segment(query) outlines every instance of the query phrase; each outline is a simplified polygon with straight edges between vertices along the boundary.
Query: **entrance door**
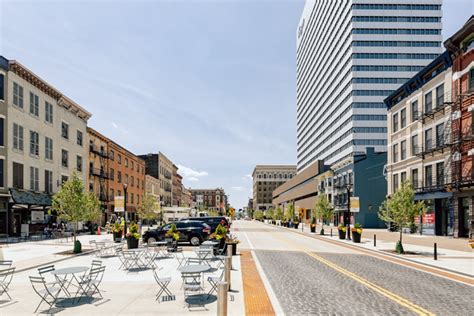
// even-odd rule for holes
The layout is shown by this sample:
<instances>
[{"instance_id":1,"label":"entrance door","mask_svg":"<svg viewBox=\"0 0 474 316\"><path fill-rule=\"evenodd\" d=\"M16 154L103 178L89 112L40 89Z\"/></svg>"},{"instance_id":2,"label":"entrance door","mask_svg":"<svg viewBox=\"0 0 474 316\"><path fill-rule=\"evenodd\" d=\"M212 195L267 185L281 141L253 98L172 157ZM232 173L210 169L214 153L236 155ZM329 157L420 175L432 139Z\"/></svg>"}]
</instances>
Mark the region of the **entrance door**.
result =
<instances>
[{"instance_id":1,"label":"entrance door","mask_svg":"<svg viewBox=\"0 0 474 316\"><path fill-rule=\"evenodd\" d=\"M15 213L13 216L13 226L12 224L13 231L13 235L16 236L20 236L21 234L21 214Z\"/></svg>"},{"instance_id":2,"label":"entrance door","mask_svg":"<svg viewBox=\"0 0 474 316\"><path fill-rule=\"evenodd\" d=\"M470 198L466 197L467 198L460 198L459 201L459 208L458 212L459 224L459 237L468 237L469 227L469 202Z\"/></svg>"}]
</instances>

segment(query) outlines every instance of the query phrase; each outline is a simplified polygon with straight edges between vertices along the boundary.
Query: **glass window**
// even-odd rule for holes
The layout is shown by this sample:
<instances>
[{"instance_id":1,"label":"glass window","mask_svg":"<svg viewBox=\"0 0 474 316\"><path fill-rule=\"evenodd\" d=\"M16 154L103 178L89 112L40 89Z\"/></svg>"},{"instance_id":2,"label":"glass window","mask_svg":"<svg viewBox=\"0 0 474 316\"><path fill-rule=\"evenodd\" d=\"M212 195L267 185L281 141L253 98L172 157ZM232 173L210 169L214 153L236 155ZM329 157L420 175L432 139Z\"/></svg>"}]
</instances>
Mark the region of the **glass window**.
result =
<instances>
[{"instance_id":1,"label":"glass window","mask_svg":"<svg viewBox=\"0 0 474 316\"><path fill-rule=\"evenodd\" d=\"M34 167L30 167L30 190L35 191L39 191L39 169Z\"/></svg>"},{"instance_id":2,"label":"glass window","mask_svg":"<svg viewBox=\"0 0 474 316\"><path fill-rule=\"evenodd\" d=\"M437 185L439 186L444 185L444 163L442 162L436 164L436 177Z\"/></svg>"},{"instance_id":3,"label":"glass window","mask_svg":"<svg viewBox=\"0 0 474 316\"><path fill-rule=\"evenodd\" d=\"M425 167L425 187L431 187L432 185L432 166L430 165Z\"/></svg>"},{"instance_id":4,"label":"glass window","mask_svg":"<svg viewBox=\"0 0 474 316\"><path fill-rule=\"evenodd\" d=\"M473 89L474 87L474 68L471 68L469 72L469 89Z\"/></svg>"},{"instance_id":5,"label":"glass window","mask_svg":"<svg viewBox=\"0 0 474 316\"><path fill-rule=\"evenodd\" d=\"M393 156L392 158L394 163L396 163L398 160L398 144L394 144L393 147Z\"/></svg>"},{"instance_id":6,"label":"glass window","mask_svg":"<svg viewBox=\"0 0 474 316\"><path fill-rule=\"evenodd\" d=\"M402 184L403 183L406 181L406 172L401 172L400 176L401 176L400 180Z\"/></svg>"},{"instance_id":7,"label":"glass window","mask_svg":"<svg viewBox=\"0 0 474 316\"><path fill-rule=\"evenodd\" d=\"M4 118L2 117L0 117L0 146L2 146L3 147L5 142L4 141Z\"/></svg>"},{"instance_id":8,"label":"glass window","mask_svg":"<svg viewBox=\"0 0 474 316\"><path fill-rule=\"evenodd\" d=\"M83 133L81 131L77 130L77 143L79 146L83 146Z\"/></svg>"},{"instance_id":9,"label":"glass window","mask_svg":"<svg viewBox=\"0 0 474 316\"><path fill-rule=\"evenodd\" d=\"M109 176L110 180L114 180L114 170L112 167L109 172Z\"/></svg>"},{"instance_id":10,"label":"glass window","mask_svg":"<svg viewBox=\"0 0 474 316\"><path fill-rule=\"evenodd\" d=\"M120 154L118 154L118 164L121 164L122 159L120 158L122 158Z\"/></svg>"},{"instance_id":11,"label":"glass window","mask_svg":"<svg viewBox=\"0 0 474 316\"><path fill-rule=\"evenodd\" d=\"M443 105L444 101L444 84L442 84L436 88L436 105L437 107L441 107Z\"/></svg>"},{"instance_id":12,"label":"glass window","mask_svg":"<svg viewBox=\"0 0 474 316\"><path fill-rule=\"evenodd\" d=\"M53 160L53 141L51 138L47 137L45 137L45 158L49 160Z\"/></svg>"},{"instance_id":13,"label":"glass window","mask_svg":"<svg viewBox=\"0 0 474 316\"><path fill-rule=\"evenodd\" d=\"M23 189L24 187L24 181L23 164L13 162L13 187L16 188Z\"/></svg>"},{"instance_id":14,"label":"glass window","mask_svg":"<svg viewBox=\"0 0 474 316\"><path fill-rule=\"evenodd\" d=\"M436 146L438 147L442 147L444 144L444 125L443 123L436 125Z\"/></svg>"},{"instance_id":15,"label":"glass window","mask_svg":"<svg viewBox=\"0 0 474 316\"><path fill-rule=\"evenodd\" d=\"M53 122L53 108L52 104L51 104L46 101L45 104L45 121L52 124Z\"/></svg>"},{"instance_id":16,"label":"glass window","mask_svg":"<svg viewBox=\"0 0 474 316\"><path fill-rule=\"evenodd\" d=\"M128 160L129 159L125 158L125 167L128 167Z\"/></svg>"},{"instance_id":17,"label":"glass window","mask_svg":"<svg viewBox=\"0 0 474 316\"><path fill-rule=\"evenodd\" d=\"M69 125L67 123L63 122L62 123L61 128L62 126L61 133L62 137L66 139L69 139Z\"/></svg>"},{"instance_id":18,"label":"glass window","mask_svg":"<svg viewBox=\"0 0 474 316\"><path fill-rule=\"evenodd\" d=\"M18 150L23 151L23 143L24 145L23 138L23 126L22 126L15 123L13 125L13 147Z\"/></svg>"},{"instance_id":19,"label":"glass window","mask_svg":"<svg viewBox=\"0 0 474 316\"><path fill-rule=\"evenodd\" d=\"M419 187L418 176L418 169L414 169L412 170L411 171L411 179L413 188L415 188L415 189Z\"/></svg>"},{"instance_id":20,"label":"glass window","mask_svg":"<svg viewBox=\"0 0 474 316\"><path fill-rule=\"evenodd\" d=\"M425 113L430 113L432 110L432 92L428 92L430 93L425 94Z\"/></svg>"},{"instance_id":21,"label":"glass window","mask_svg":"<svg viewBox=\"0 0 474 316\"><path fill-rule=\"evenodd\" d=\"M400 147L401 153L401 160L407 159L406 158L406 142L405 140L401 142L400 145L401 149Z\"/></svg>"},{"instance_id":22,"label":"glass window","mask_svg":"<svg viewBox=\"0 0 474 316\"><path fill-rule=\"evenodd\" d=\"M429 129L425 131L425 150L431 150L432 148L432 129Z\"/></svg>"},{"instance_id":23,"label":"glass window","mask_svg":"<svg viewBox=\"0 0 474 316\"><path fill-rule=\"evenodd\" d=\"M393 132L397 132L398 130L398 113L394 113L396 114L393 114L392 121L392 128Z\"/></svg>"},{"instance_id":24,"label":"glass window","mask_svg":"<svg viewBox=\"0 0 474 316\"><path fill-rule=\"evenodd\" d=\"M4 187L5 186L4 175L4 159L0 159L0 187Z\"/></svg>"},{"instance_id":25,"label":"glass window","mask_svg":"<svg viewBox=\"0 0 474 316\"><path fill-rule=\"evenodd\" d=\"M31 114L38 117L39 115L39 96L31 92L30 93L30 114Z\"/></svg>"},{"instance_id":26,"label":"glass window","mask_svg":"<svg viewBox=\"0 0 474 316\"><path fill-rule=\"evenodd\" d=\"M82 164L83 166L82 157L78 155L76 157L76 167L77 171L82 172Z\"/></svg>"},{"instance_id":27,"label":"glass window","mask_svg":"<svg viewBox=\"0 0 474 316\"><path fill-rule=\"evenodd\" d=\"M30 131L30 154L35 156L39 156L39 135L38 133L34 131Z\"/></svg>"},{"instance_id":28,"label":"glass window","mask_svg":"<svg viewBox=\"0 0 474 316\"><path fill-rule=\"evenodd\" d=\"M418 110L418 101L416 100L411 103L411 112L412 122L416 121L418 118L419 113Z\"/></svg>"},{"instance_id":29,"label":"glass window","mask_svg":"<svg viewBox=\"0 0 474 316\"><path fill-rule=\"evenodd\" d=\"M0 100L4 100L4 75L2 74L0 74Z\"/></svg>"},{"instance_id":30,"label":"glass window","mask_svg":"<svg viewBox=\"0 0 474 316\"><path fill-rule=\"evenodd\" d=\"M411 138L411 152L412 156L413 156L419 153L418 140L418 135L413 135Z\"/></svg>"},{"instance_id":31,"label":"glass window","mask_svg":"<svg viewBox=\"0 0 474 316\"><path fill-rule=\"evenodd\" d=\"M117 179L118 183L121 183L122 181L122 176L121 171L118 171L117 174Z\"/></svg>"},{"instance_id":32,"label":"glass window","mask_svg":"<svg viewBox=\"0 0 474 316\"><path fill-rule=\"evenodd\" d=\"M406 127L406 109L402 109L400 112L400 128L402 128Z\"/></svg>"},{"instance_id":33,"label":"glass window","mask_svg":"<svg viewBox=\"0 0 474 316\"><path fill-rule=\"evenodd\" d=\"M393 188L393 192L396 192L398 189L398 174L394 174L393 177L393 182L392 186Z\"/></svg>"},{"instance_id":34,"label":"glass window","mask_svg":"<svg viewBox=\"0 0 474 316\"><path fill-rule=\"evenodd\" d=\"M13 85L13 103L14 105L20 107L18 108L23 108L23 87L14 82Z\"/></svg>"},{"instance_id":35,"label":"glass window","mask_svg":"<svg viewBox=\"0 0 474 316\"><path fill-rule=\"evenodd\" d=\"M68 151L63 149L62 150L61 159L61 163L62 167L68 168Z\"/></svg>"}]
</instances>

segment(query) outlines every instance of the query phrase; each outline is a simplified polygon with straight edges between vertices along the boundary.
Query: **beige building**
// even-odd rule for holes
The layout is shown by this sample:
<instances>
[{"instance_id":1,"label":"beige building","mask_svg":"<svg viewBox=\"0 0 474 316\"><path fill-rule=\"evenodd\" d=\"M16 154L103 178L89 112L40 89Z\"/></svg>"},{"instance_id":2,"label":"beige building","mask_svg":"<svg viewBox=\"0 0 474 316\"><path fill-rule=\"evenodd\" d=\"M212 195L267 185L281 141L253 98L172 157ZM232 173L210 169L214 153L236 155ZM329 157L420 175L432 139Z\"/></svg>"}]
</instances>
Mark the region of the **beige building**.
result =
<instances>
[{"instance_id":1,"label":"beige building","mask_svg":"<svg viewBox=\"0 0 474 316\"><path fill-rule=\"evenodd\" d=\"M188 207L192 207L192 195L190 190L188 189L183 185L182 186L182 193L181 202L181 206Z\"/></svg>"},{"instance_id":2,"label":"beige building","mask_svg":"<svg viewBox=\"0 0 474 316\"><path fill-rule=\"evenodd\" d=\"M173 185L172 181L174 168L174 165L171 160L166 157L162 152L156 154L152 154L140 155L139 157L146 161L146 174L150 175L159 180L160 182L160 202L162 206L172 206L172 191Z\"/></svg>"},{"instance_id":3,"label":"beige building","mask_svg":"<svg viewBox=\"0 0 474 316\"><path fill-rule=\"evenodd\" d=\"M272 207L272 192L278 187L296 175L296 165L257 165L254 169L252 174L253 182L253 209L265 211Z\"/></svg>"}]
</instances>

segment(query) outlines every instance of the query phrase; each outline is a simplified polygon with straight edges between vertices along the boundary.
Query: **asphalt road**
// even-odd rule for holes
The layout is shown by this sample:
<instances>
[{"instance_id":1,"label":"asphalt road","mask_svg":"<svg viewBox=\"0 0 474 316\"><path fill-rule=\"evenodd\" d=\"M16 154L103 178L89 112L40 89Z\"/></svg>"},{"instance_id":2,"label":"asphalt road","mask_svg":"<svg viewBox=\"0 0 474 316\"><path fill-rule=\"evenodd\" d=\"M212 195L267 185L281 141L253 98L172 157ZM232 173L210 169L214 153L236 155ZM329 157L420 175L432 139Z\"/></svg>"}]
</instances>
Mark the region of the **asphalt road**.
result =
<instances>
[{"instance_id":1,"label":"asphalt road","mask_svg":"<svg viewBox=\"0 0 474 316\"><path fill-rule=\"evenodd\" d=\"M237 221L232 225L241 242L238 247L252 249L263 270L263 278L268 280L274 304L276 299L280 311L288 315L457 315L474 315L474 289L468 285L454 281L415 269L383 260L343 247L256 222L244 221Z\"/></svg>"}]
</instances>

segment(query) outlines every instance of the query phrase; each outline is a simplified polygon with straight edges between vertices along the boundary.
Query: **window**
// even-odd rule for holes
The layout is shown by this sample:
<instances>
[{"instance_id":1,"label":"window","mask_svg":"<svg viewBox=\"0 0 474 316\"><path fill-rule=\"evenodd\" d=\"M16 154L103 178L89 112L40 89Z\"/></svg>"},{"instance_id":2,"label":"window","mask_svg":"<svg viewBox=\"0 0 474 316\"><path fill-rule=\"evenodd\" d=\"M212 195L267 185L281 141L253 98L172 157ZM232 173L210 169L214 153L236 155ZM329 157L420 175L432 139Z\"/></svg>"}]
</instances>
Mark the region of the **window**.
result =
<instances>
[{"instance_id":1,"label":"window","mask_svg":"<svg viewBox=\"0 0 474 316\"><path fill-rule=\"evenodd\" d=\"M23 87L14 82L13 85L13 104L18 107L23 109Z\"/></svg>"},{"instance_id":2,"label":"window","mask_svg":"<svg viewBox=\"0 0 474 316\"><path fill-rule=\"evenodd\" d=\"M444 84L442 84L436 88L436 107L441 107L443 105L444 101Z\"/></svg>"},{"instance_id":3,"label":"window","mask_svg":"<svg viewBox=\"0 0 474 316\"><path fill-rule=\"evenodd\" d=\"M61 178L61 184L62 184L68 181L68 176L64 175L62 175Z\"/></svg>"},{"instance_id":4,"label":"window","mask_svg":"<svg viewBox=\"0 0 474 316\"><path fill-rule=\"evenodd\" d=\"M38 117L39 115L39 96L35 94L32 92L30 92L30 114L31 114Z\"/></svg>"},{"instance_id":5,"label":"window","mask_svg":"<svg viewBox=\"0 0 474 316\"><path fill-rule=\"evenodd\" d=\"M112 167L109 172L109 176L110 180L114 180L114 170Z\"/></svg>"},{"instance_id":6,"label":"window","mask_svg":"<svg viewBox=\"0 0 474 316\"><path fill-rule=\"evenodd\" d=\"M392 121L392 128L393 132L397 132L398 128L398 113L394 113L396 114L393 114Z\"/></svg>"},{"instance_id":7,"label":"window","mask_svg":"<svg viewBox=\"0 0 474 316\"><path fill-rule=\"evenodd\" d=\"M418 118L419 114L418 113L418 101L413 101L411 104L411 114L412 122L415 122Z\"/></svg>"},{"instance_id":8,"label":"window","mask_svg":"<svg viewBox=\"0 0 474 316\"><path fill-rule=\"evenodd\" d=\"M122 196L122 194L121 190L118 190L117 192L117 196Z\"/></svg>"},{"instance_id":9,"label":"window","mask_svg":"<svg viewBox=\"0 0 474 316\"><path fill-rule=\"evenodd\" d=\"M125 182L123 183L128 184L128 174L125 174Z\"/></svg>"},{"instance_id":10,"label":"window","mask_svg":"<svg viewBox=\"0 0 474 316\"><path fill-rule=\"evenodd\" d=\"M474 87L474 68L471 68L469 72L469 89L473 89Z\"/></svg>"},{"instance_id":11,"label":"window","mask_svg":"<svg viewBox=\"0 0 474 316\"><path fill-rule=\"evenodd\" d=\"M0 100L4 100L4 75L2 74L0 74Z\"/></svg>"},{"instance_id":12,"label":"window","mask_svg":"<svg viewBox=\"0 0 474 316\"><path fill-rule=\"evenodd\" d=\"M431 150L432 148L432 130L431 128L425 131L425 150Z\"/></svg>"},{"instance_id":13,"label":"window","mask_svg":"<svg viewBox=\"0 0 474 316\"><path fill-rule=\"evenodd\" d=\"M437 185L440 186L444 184L444 163L442 162L436 164L436 177Z\"/></svg>"},{"instance_id":14,"label":"window","mask_svg":"<svg viewBox=\"0 0 474 316\"><path fill-rule=\"evenodd\" d=\"M83 146L83 134L82 132L78 130L77 133L77 143L79 146Z\"/></svg>"},{"instance_id":15,"label":"window","mask_svg":"<svg viewBox=\"0 0 474 316\"><path fill-rule=\"evenodd\" d=\"M63 149L62 150L61 159L61 163L62 167L68 168L68 151Z\"/></svg>"},{"instance_id":16,"label":"window","mask_svg":"<svg viewBox=\"0 0 474 316\"><path fill-rule=\"evenodd\" d=\"M69 139L69 125L67 123L63 122L62 121L61 130L61 134L63 138L68 139Z\"/></svg>"},{"instance_id":17,"label":"window","mask_svg":"<svg viewBox=\"0 0 474 316\"><path fill-rule=\"evenodd\" d=\"M110 189L110 196L109 200L113 201L115 196L115 194L114 189Z\"/></svg>"},{"instance_id":18,"label":"window","mask_svg":"<svg viewBox=\"0 0 474 316\"><path fill-rule=\"evenodd\" d=\"M135 162L131 161L131 169L134 170L134 163Z\"/></svg>"},{"instance_id":19,"label":"window","mask_svg":"<svg viewBox=\"0 0 474 316\"><path fill-rule=\"evenodd\" d=\"M398 188L398 174L394 174L393 177L393 182L392 186L393 188L393 192L396 192Z\"/></svg>"},{"instance_id":20,"label":"window","mask_svg":"<svg viewBox=\"0 0 474 316\"><path fill-rule=\"evenodd\" d=\"M418 154L418 135L413 135L411 138L411 152L412 156Z\"/></svg>"},{"instance_id":21,"label":"window","mask_svg":"<svg viewBox=\"0 0 474 316\"><path fill-rule=\"evenodd\" d=\"M0 117L0 146L4 147L4 118L2 117Z\"/></svg>"},{"instance_id":22,"label":"window","mask_svg":"<svg viewBox=\"0 0 474 316\"><path fill-rule=\"evenodd\" d=\"M76 167L77 171L82 172L82 166L83 164L82 157L78 155L76 157Z\"/></svg>"},{"instance_id":23,"label":"window","mask_svg":"<svg viewBox=\"0 0 474 316\"><path fill-rule=\"evenodd\" d=\"M110 150L110 159L113 160L114 160L114 151L112 150Z\"/></svg>"},{"instance_id":24,"label":"window","mask_svg":"<svg viewBox=\"0 0 474 316\"><path fill-rule=\"evenodd\" d=\"M400 113L400 128L402 128L406 127L406 109L402 109Z\"/></svg>"},{"instance_id":25,"label":"window","mask_svg":"<svg viewBox=\"0 0 474 316\"><path fill-rule=\"evenodd\" d=\"M35 191L39 191L39 169L34 167L30 167L30 190Z\"/></svg>"},{"instance_id":26,"label":"window","mask_svg":"<svg viewBox=\"0 0 474 316\"><path fill-rule=\"evenodd\" d=\"M122 176L121 171L118 171L117 175L117 179L118 183L121 183L122 181Z\"/></svg>"},{"instance_id":27,"label":"window","mask_svg":"<svg viewBox=\"0 0 474 316\"><path fill-rule=\"evenodd\" d=\"M46 101L45 104L45 121L52 124L53 122L53 105Z\"/></svg>"},{"instance_id":28,"label":"window","mask_svg":"<svg viewBox=\"0 0 474 316\"><path fill-rule=\"evenodd\" d=\"M401 176L400 180L402 184L403 183L406 181L406 172L401 172L400 176Z\"/></svg>"},{"instance_id":29,"label":"window","mask_svg":"<svg viewBox=\"0 0 474 316\"><path fill-rule=\"evenodd\" d=\"M396 163L398 160L398 144L394 144L393 147L393 158L392 156L393 163Z\"/></svg>"},{"instance_id":30,"label":"window","mask_svg":"<svg viewBox=\"0 0 474 316\"><path fill-rule=\"evenodd\" d=\"M125 167L128 167L128 160L129 159L125 158Z\"/></svg>"},{"instance_id":31,"label":"window","mask_svg":"<svg viewBox=\"0 0 474 316\"><path fill-rule=\"evenodd\" d=\"M130 195L131 204L134 204L134 195L132 192Z\"/></svg>"},{"instance_id":32,"label":"window","mask_svg":"<svg viewBox=\"0 0 474 316\"><path fill-rule=\"evenodd\" d=\"M401 159L402 160L406 159L406 140L405 140L400 143Z\"/></svg>"},{"instance_id":33,"label":"window","mask_svg":"<svg viewBox=\"0 0 474 316\"><path fill-rule=\"evenodd\" d=\"M48 193L52 193L52 182L53 176L52 171L48 170L45 170L45 175L44 182L45 192Z\"/></svg>"},{"instance_id":34,"label":"window","mask_svg":"<svg viewBox=\"0 0 474 316\"><path fill-rule=\"evenodd\" d=\"M418 188L418 169L414 169L412 170L411 171L411 177L412 185L414 189Z\"/></svg>"},{"instance_id":35,"label":"window","mask_svg":"<svg viewBox=\"0 0 474 316\"><path fill-rule=\"evenodd\" d=\"M53 160L53 141L51 138L47 137L45 137L45 158L49 160Z\"/></svg>"},{"instance_id":36,"label":"window","mask_svg":"<svg viewBox=\"0 0 474 316\"><path fill-rule=\"evenodd\" d=\"M13 186L14 188L23 189L24 187L24 183L23 164L13 162Z\"/></svg>"},{"instance_id":37,"label":"window","mask_svg":"<svg viewBox=\"0 0 474 316\"><path fill-rule=\"evenodd\" d=\"M432 92L430 92L425 95L425 113L428 113L432 111Z\"/></svg>"},{"instance_id":38,"label":"window","mask_svg":"<svg viewBox=\"0 0 474 316\"><path fill-rule=\"evenodd\" d=\"M444 125L443 123L436 125L436 146L438 147L442 147L444 144Z\"/></svg>"},{"instance_id":39,"label":"window","mask_svg":"<svg viewBox=\"0 0 474 316\"><path fill-rule=\"evenodd\" d=\"M130 183L132 187L134 186L135 182L134 183L134 178L135 177L131 176L131 183Z\"/></svg>"},{"instance_id":40,"label":"window","mask_svg":"<svg viewBox=\"0 0 474 316\"><path fill-rule=\"evenodd\" d=\"M34 131L30 131L30 154L35 156L39 156L39 135L38 133Z\"/></svg>"},{"instance_id":41,"label":"window","mask_svg":"<svg viewBox=\"0 0 474 316\"><path fill-rule=\"evenodd\" d=\"M431 187L432 185L432 166L426 166L425 169L425 187Z\"/></svg>"},{"instance_id":42,"label":"window","mask_svg":"<svg viewBox=\"0 0 474 316\"><path fill-rule=\"evenodd\" d=\"M23 126L22 126L15 123L13 125L13 147L18 150L23 151L23 144L24 146L23 137Z\"/></svg>"},{"instance_id":43,"label":"window","mask_svg":"<svg viewBox=\"0 0 474 316\"><path fill-rule=\"evenodd\" d=\"M118 164L121 164L122 158L121 160L121 156L122 155L118 154Z\"/></svg>"},{"instance_id":44,"label":"window","mask_svg":"<svg viewBox=\"0 0 474 316\"><path fill-rule=\"evenodd\" d=\"M4 177L4 159L0 159L0 187L4 188L3 187L5 186Z\"/></svg>"}]
</instances>

